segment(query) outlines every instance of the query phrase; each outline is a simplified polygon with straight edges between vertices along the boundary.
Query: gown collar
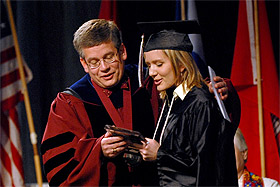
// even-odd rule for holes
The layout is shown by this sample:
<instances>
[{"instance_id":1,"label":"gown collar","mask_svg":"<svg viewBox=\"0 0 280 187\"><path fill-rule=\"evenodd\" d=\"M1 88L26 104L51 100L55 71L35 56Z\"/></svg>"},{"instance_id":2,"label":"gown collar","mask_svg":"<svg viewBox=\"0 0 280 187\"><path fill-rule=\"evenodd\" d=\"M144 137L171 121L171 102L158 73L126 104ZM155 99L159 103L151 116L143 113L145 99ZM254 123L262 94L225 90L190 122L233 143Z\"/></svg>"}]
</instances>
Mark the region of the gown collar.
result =
<instances>
[{"instance_id":1,"label":"gown collar","mask_svg":"<svg viewBox=\"0 0 280 187\"><path fill-rule=\"evenodd\" d=\"M186 83L184 83L180 84L175 90L174 89L173 96L178 97L182 100L184 100L185 97L190 90L191 89L187 87Z\"/></svg>"}]
</instances>

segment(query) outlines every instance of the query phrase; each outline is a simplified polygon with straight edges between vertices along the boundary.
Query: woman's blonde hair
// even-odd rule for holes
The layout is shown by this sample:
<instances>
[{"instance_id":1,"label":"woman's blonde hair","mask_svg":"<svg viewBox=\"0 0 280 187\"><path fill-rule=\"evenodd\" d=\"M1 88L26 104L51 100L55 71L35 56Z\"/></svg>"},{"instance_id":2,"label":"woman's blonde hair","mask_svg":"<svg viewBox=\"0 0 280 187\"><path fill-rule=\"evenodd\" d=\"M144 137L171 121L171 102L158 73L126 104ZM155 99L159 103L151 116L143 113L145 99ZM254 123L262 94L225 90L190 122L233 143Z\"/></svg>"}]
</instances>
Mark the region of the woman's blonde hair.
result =
<instances>
[{"instance_id":1,"label":"woman's blonde hair","mask_svg":"<svg viewBox=\"0 0 280 187\"><path fill-rule=\"evenodd\" d=\"M172 67L175 73L176 80L175 81L175 85L178 86L183 83L190 89L195 86L201 88L202 86L201 82L205 82L202 77L196 64L190 52L176 50L164 49L163 52L170 60L172 64ZM162 91L160 94L160 98L164 99L166 95L166 91ZM180 70L183 65L185 69L182 73ZM184 85L182 89L185 89Z\"/></svg>"}]
</instances>

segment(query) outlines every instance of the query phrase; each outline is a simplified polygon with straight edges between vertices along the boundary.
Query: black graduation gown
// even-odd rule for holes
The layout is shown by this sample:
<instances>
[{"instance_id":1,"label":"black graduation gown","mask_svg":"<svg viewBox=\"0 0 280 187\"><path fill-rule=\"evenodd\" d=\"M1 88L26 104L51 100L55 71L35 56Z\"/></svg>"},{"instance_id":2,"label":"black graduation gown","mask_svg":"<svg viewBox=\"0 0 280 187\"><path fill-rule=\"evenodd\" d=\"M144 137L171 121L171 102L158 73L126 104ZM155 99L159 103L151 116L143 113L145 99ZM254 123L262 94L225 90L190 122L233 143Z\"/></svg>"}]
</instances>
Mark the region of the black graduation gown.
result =
<instances>
[{"instance_id":1,"label":"black graduation gown","mask_svg":"<svg viewBox=\"0 0 280 187\"><path fill-rule=\"evenodd\" d=\"M233 186L238 186L237 175L233 142L234 133L236 128L230 123L224 120L214 97L210 94L206 85L201 88L193 87L186 96L183 101L179 98L174 101L163 136L161 146L158 151L157 160L158 173L161 186L204 186L202 185L213 186L215 185L222 186L228 185ZM163 116L160 122L160 129L157 133L156 139L158 140L159 135L164 124L169 107L166 105Z\"/></svg>"}]
</instances>

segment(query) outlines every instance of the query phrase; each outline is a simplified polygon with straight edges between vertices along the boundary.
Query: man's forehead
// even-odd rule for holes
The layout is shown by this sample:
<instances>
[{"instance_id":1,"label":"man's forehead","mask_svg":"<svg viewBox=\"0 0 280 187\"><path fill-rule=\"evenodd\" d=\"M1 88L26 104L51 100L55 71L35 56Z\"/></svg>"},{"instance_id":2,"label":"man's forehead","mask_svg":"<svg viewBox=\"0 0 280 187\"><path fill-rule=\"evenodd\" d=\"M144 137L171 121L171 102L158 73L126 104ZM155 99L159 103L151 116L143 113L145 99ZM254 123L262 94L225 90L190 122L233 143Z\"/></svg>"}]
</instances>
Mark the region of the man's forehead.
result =
<instances>
[{"instance_id":1,"label":"man's forehead","mask_svg":"<svg viewBox=\"0 0 280 187\"><path fill-rule=\"evenodd\" d=\"M99 45L91 47L82 48L82 49L84 53L85 58L101 58L105 55L109 53L114 52L114 53L117 52L117 48L115 46L113 42L106 42L108 43L103 43Z\"/></svg>"}]
</instances>

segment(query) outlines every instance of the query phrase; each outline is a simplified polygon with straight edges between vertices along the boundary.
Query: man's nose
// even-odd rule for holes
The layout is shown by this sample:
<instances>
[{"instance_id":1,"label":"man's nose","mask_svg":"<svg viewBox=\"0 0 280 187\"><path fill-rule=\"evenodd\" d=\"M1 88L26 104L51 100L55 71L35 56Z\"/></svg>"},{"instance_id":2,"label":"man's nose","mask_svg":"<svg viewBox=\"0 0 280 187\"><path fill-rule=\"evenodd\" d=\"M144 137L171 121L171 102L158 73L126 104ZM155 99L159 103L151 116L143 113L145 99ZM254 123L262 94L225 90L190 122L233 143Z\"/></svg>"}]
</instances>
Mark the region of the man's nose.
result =
<instances>
[{"instance_id":1,"label":"man's nose","mask_svg":"<svg viewBox=\"0 0 280 187\"><path fill-rule=\"evenodd\" d=\"M102 59L100 59L100 70L105 70L109 68L109 64Z\"/></svg>"}]
</instances>

